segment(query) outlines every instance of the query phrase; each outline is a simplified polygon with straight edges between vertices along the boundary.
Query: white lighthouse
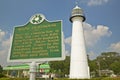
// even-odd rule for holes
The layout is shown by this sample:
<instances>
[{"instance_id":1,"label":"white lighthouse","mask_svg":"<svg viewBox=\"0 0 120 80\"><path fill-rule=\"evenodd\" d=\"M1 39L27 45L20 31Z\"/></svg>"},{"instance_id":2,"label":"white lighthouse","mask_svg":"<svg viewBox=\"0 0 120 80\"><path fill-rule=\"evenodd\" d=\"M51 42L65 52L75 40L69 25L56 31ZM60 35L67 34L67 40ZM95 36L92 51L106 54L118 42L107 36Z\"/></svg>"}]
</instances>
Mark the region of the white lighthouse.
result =
<instances>
[{"instance_id":1,"label":"white lighthouse","mask_svg":"<svg viewBox=\"0 0 120 80\"><path fill-rule=\"evenodd\" d=\"M85 21L85 17L81 8L77 6L74 8L73 7L72 13L70 19L70 20L72 23L72 37L71 50L71 54L70 69L70 78L77 79L88 79L90 78L89 71L88 63L87 58L85 43L83 28L83 22Z\"/></svg>"}]
</instances>

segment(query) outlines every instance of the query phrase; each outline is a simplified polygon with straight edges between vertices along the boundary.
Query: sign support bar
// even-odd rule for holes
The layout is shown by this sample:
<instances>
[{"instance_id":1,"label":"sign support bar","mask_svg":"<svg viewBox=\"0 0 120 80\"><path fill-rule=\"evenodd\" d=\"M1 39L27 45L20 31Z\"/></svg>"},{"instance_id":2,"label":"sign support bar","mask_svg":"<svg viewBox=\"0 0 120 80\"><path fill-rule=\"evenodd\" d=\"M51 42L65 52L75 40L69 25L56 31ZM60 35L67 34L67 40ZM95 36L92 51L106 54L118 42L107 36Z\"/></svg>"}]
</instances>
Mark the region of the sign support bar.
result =
<instances>
[{"instance_id":1,"label":"sign support bar","mask_svg":"<svg viewBox=\"0 0 120 80\"><path fill-rule=\"evenodd\" d=\"M30 79L28 80L35 80L36 76L36 74L37 66L35 61L33 61L30 65Z\"/></svg>"}]
</instances>

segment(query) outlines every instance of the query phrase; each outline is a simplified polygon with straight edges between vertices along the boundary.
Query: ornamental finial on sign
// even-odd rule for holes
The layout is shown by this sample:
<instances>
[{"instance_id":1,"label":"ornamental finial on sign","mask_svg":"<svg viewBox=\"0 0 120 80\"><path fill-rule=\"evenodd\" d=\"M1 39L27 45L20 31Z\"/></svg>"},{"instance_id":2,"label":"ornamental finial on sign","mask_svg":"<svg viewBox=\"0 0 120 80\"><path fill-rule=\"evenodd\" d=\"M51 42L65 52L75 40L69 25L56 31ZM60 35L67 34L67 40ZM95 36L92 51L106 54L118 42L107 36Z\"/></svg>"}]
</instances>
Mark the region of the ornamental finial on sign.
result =
<instances>
[{"instance_id":1,"label":"ornamental finial on sign","mask_svg":"<svg viewBox=\"0 0 120 80\"><path fill-rule=\"evenodd\" d=\"M33 15L30 19L30 23L35 24L39 24L44 21L45 17L43 14L37 14Z\"/></svg>"}]
</instances>

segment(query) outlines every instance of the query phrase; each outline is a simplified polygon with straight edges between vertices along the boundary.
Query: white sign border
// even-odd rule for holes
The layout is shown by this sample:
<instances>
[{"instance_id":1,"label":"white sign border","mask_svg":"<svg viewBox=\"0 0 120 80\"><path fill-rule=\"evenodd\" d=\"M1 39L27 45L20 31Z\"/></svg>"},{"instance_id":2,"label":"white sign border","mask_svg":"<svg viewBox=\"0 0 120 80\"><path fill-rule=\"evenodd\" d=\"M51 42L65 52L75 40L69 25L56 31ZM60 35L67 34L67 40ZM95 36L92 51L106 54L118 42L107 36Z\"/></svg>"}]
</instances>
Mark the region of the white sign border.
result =
<instances>
[{"instance_id":1,"label":"white sign border","mask_svg":"<svg viewBox=\"0 0 120 80\"><path fill-rule=\"evenodd\" d=\"M65 60L65 49L64 38L64 34L62 30L62 25L63 27L62 23L62 20L50 21L49 21L46 19L45 18L46 21L51 22L57 22L61 21L61 38L62 40L61 41L62 45L61 43L62 48L62 52L61 55L62 53L61 57L53 58L35 58L31 59L33 58L29 59L18 59L10 60L11 53L11 49L13 40L13 35L11 40L10 42L10 44L11 42L9 51L8 55L7 62L32 62L33 61L38 62L51 61L56 61ZM14 31L13 29L13 33L14 35ZM24 26L23 24L22 26ZM27 21L27 23L28 23L28 22Z\"/></svg>"}]
</instances>

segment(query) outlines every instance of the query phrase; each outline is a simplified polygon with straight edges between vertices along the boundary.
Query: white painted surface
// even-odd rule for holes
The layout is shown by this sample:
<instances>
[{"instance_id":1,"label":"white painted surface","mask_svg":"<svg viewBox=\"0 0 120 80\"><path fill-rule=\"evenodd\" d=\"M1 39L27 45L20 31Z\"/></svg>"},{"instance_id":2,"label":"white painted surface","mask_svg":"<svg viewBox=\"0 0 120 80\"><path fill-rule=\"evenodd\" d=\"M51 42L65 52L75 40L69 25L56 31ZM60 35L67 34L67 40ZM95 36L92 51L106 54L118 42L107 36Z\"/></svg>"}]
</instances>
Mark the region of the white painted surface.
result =
<instances>
[{"instance_id":1,"label":"white painted surface","mask_svg":"<svg viewBox=\"0 0 120 80\"><path fill-rule=\"evenodd\" d=\"M72 38L71 51L71 55L70 70L70 78L84 79L88 79L89 78L89 74L88 65L86 51L85 45L84 34L83 30L82 21L83 18L81 17L73 17L72 20L73 21L72 28Z\"/></svg>"},{"instance_id":2,"label":"white painted surface","mask_svg":"<svg viewBox=\"0 0 120 80\"><path fill-rule=\"evenodd\" d=\"M33 61L30 65L30 80L35 80L36 76L36 72L37 66L35 62Z\"/></svg>"}]
</instances>

